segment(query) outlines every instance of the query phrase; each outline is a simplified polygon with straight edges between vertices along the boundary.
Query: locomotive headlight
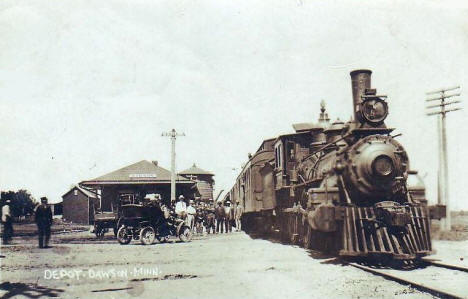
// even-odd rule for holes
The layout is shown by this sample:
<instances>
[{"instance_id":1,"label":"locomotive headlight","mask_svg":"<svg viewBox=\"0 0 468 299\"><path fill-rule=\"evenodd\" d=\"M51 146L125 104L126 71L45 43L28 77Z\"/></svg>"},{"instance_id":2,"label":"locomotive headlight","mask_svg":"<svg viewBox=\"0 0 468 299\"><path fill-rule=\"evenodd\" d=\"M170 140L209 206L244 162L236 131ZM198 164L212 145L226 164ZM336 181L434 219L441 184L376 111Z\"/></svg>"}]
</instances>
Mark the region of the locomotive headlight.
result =
<instances>
[{"instance_id":1,"label":"locomotive headlight","mask_svg":"<svg viewBox=\"0 0 468 299\"><path fill-rule=\"evenodd\" d=\"M362 117L363 117L365 121L375 124L381 123L387 117L388 113L388 108L387 103L380 98L372 98L366 100L361 104L362 106Z\"/></svg>"},{"instance_id":2,"label":"locomotive headlight","mask_svg":"<svg viewBox=\"0 0 468 299\"><path fill-rule=\"evenodd\" d=\"M374 160L372 164L372 168L375 175L382 177L386 177L392 174L394 170L394 165L392 160L389 156L383 155L381 155L374 159Z\"/></svg>"}]
</instances>

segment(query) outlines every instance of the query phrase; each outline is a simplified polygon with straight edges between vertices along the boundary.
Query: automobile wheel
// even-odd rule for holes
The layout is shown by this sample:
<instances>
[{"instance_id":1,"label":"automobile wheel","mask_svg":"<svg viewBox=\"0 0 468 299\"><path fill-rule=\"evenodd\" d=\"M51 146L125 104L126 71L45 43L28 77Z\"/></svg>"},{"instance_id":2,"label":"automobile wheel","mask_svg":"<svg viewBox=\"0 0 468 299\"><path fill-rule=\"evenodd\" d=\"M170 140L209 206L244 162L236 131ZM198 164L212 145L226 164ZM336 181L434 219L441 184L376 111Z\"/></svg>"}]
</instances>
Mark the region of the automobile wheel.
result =
<instances>
[{"instance_id":1,"label":"automobile wheel","mask_svg":"<svg viewBox=\"0 0 468 299\"><path fill-rule=\"evenodd\" d=\"M140 240L143 245L151 245L154 241L155 237L155 233L154 229L150 226L147 226L140 230Z\"/></svg>"},{"instance_id":2,"label":"automobile wheel","mask_svg":"<svg viewBox=\"0 0 468 299\"><path fill-rule=\"evenodd\" d=\"M179 237L182 242L187 242L191 241L192 237L193 236L190 228L186 226L185 226L183 227L182 227L180 232Z\"/></svg>"},{"instance_id":3,"label":"automobile wheel","mask_svg":"<svg viewBox=\"0 0 468 299\"><path fill-rule=\"evenodd\" d=\"M132 239L132 237L131 233L129 233L126 227L123 226L118 230L117 235L117 239L120 244L125 245L130 243Z\"/></svg>"}]
</instances>

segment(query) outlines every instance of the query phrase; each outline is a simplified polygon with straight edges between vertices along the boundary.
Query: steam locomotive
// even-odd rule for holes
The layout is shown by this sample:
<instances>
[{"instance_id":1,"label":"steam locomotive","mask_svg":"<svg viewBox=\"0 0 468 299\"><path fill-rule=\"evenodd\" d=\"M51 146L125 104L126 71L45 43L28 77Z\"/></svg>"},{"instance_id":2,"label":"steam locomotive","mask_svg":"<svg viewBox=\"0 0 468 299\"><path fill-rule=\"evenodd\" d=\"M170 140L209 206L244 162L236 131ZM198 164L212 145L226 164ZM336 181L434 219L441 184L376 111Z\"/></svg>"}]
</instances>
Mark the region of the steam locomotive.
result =
<instances>
[{"instance_id":1,"label":"steam locomotive","mask_svg":"<svg viewBox=\"0 0 468 299\"><path fill-rule=\"evenodd\" d=\"M385 95L378 95L376 89L371 88L371 70L355 70L350 73L352 86L354 119L346 123L338 120L331 123L322 100L320 117L317 123L302 123L293 125L295 133L283 135L263 141L255 154L251 155L225 199L243 206L245 211L242 220L242 228L248 233L276 233L285 241L302 245L306 248L335 253L343 257L353 257L383 260L414 260L431 253L430 219L444 217L445 206L428 207L425 195L425 186L417 172L410 169L408 155L403 146L391 134L394 129L387 127L384 122L388 114L388 106Z\"/></svg>"}]
</instances>

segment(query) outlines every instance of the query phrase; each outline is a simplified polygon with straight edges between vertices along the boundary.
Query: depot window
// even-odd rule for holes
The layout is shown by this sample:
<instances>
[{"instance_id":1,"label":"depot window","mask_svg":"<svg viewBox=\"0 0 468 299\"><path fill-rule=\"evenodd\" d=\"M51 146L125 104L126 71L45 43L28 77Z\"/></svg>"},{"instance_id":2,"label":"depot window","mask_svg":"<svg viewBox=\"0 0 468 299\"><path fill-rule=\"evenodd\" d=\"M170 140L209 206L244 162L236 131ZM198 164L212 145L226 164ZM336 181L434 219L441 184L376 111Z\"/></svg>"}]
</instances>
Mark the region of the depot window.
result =
<instances>
[{"instance_id":1,"label":"depot window","mask_svg":"<svg viewBox=\"0 0 468 299\"><path fill-rule=\"evenodd\" d=\"M295 159L295 143L290 141L288 141L287 144L286 153L288 161L294 161Z\"/></svg>"}]
</instances>

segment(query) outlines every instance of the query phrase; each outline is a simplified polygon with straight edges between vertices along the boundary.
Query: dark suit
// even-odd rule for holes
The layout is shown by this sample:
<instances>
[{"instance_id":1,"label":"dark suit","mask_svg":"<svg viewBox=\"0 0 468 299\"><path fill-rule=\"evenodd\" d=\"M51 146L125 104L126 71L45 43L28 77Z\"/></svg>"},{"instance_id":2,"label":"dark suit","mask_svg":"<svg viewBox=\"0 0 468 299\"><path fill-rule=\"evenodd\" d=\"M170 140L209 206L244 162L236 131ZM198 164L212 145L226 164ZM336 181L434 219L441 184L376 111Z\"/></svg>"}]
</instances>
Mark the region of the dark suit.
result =
<instances>
[{"instance_id":1,"label":"dark suit","mask_svg":"<svg viewBox=\"0 0 468 299\"><path fill-rule=\"evenodd\" d=\"M49 242L50 236L51 233L50 228L52 224L52 213L51 209L48 205L44 204L40 204L36 209L35 216L35 221L38 227L38 231L39 245L40 248L47 247Z\"/></svg>"},{"instance_id":2,"label":"dark suit","mask_svg":"<svg viewBox=\"0 0 468 299\"><path fill-rule=\"evenodd\" d=\"M205 217L204 215L205 221L205 225L207 233L210 234L211 230L212 230L213 234L215 233L215 216L214 209L207 209L204 211Z\"/></svg>"},{"instance_id":3,"label":"dark suit","mask_svg":"<svg viewBox=\"0 0 468 299\"><path fill-rule=\"evenodd\" d=\"M225 211L223 206L219 205L218 205L215 210L215 216L217 224L216 225L216 232L219 233L219 232L223 233L225 223Z\"/></svg>"}]
</instances>

